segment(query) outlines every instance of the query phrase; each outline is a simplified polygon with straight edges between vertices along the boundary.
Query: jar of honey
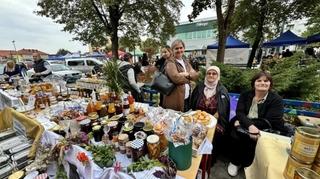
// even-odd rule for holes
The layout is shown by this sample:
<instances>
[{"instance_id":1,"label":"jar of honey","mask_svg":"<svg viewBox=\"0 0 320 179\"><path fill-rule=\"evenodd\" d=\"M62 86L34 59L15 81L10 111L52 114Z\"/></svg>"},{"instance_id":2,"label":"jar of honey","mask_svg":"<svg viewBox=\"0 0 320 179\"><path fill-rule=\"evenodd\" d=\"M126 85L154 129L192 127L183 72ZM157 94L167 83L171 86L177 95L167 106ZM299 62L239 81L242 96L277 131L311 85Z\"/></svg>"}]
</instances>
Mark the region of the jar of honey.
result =
<instances>
[{"instance_id":1,"label":"jar of honey","mask_svg":"<svg viewBox=\"0 0 320 179\"><path fill-rule=\"evenodd\" d=\"M147 141L148 155L150 159L157 159L160 155L160 140L159 136L155 135L151 135L147 137Z\"/></svg>"}]
</instances>

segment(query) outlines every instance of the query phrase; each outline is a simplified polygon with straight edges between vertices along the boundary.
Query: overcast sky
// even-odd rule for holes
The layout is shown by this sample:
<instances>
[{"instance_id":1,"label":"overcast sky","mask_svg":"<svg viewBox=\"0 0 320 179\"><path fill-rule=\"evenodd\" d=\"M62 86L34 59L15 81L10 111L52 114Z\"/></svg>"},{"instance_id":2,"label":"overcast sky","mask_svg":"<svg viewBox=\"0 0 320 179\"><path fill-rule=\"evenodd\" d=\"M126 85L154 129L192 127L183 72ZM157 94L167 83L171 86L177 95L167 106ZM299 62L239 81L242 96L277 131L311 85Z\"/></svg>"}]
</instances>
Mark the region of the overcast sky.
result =
<instances>
[{"instance_id":1,"label":"overcast sky","mask_svg":"<svg viewBox=\"0 0 320 179\"><path fill-rule=\"evenodd\" d=\"M17 50L24 48L33 49L38 49L47 53L54 54L61 48L69 50L73 52L79 51L84 52L88 51L88 47L83 45L80 41L72 41L72 34L61 31L63 26L59 24L54 23L52 19L39 16L33 13L37 9L37 5L38 0L1 0L0 7L0 50L14 50L13 39ZM185 6L182 8L181 13L180 21L188 21L187 15L191 13L192 9L191 5L194 0L182 0ZM216 15L213 10L208 10L201 13L197 19L207 17L212 17Z\"/></svg>"}]
</instances>

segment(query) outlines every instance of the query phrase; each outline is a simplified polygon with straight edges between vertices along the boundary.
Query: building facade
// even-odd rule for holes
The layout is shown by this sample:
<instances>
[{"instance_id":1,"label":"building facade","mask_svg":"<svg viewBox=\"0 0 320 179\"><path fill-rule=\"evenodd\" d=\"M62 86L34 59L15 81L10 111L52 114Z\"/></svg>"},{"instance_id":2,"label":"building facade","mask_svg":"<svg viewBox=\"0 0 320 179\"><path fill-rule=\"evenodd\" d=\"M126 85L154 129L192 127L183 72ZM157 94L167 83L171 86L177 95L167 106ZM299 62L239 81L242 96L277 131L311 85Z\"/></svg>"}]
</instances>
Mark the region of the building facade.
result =
<instances>
[{"instance_id":1,"label":"building facade","mask_svg":"<svg viewBox=\"0 0 320 179\"><path fill-rule=\"evenodd\" d=\"M180 39L184 41L186 46L185 51L186 49L186 52L198 51L202 51L206 49L207 45L215 43L217 40L217 22L216 18L206 18L202 19L196 20L192 22L181 22L180 24L176 25L176 35L170 39L167 43L167 44L171 45L172 42L176 39Z\"/></svg>"}]
</instances>

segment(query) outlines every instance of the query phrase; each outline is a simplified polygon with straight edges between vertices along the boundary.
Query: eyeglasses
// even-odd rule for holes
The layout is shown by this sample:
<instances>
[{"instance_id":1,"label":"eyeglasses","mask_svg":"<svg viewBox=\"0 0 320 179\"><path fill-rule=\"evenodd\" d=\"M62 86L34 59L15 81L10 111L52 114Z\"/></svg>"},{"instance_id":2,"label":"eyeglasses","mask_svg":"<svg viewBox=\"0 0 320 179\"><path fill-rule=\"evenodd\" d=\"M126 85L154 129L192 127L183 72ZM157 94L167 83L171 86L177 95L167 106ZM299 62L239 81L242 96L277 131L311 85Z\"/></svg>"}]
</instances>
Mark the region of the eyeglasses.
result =
<instances>
[{"instance_id":1,"label":"eyeglasses","mask_svg":"<svg viewBox=\"0 0 320 179\"><path fill-rule=\"evenodd\" d=\"M206 74L209 75L213 75L213 76L218 74L213 72L212 73L210 72L208 73Z\"/></svg>"}]
</instances>

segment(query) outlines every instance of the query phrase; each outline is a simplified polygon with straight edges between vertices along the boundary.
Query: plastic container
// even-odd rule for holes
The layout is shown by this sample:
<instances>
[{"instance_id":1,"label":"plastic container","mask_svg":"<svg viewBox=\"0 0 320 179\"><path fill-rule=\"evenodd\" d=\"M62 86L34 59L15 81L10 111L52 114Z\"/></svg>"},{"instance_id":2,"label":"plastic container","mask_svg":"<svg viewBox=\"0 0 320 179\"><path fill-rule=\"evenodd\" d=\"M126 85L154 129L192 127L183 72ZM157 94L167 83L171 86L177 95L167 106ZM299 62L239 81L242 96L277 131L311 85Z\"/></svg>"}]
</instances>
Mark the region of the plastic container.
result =
<instances>
[{"instance_id":1,"label":"plastic container","mask_svg":"<svg viewBox=\"0 0 320 179\"><path fill-rule=\"evenodd\" d=\"M185 145L181 145L177 147L175 147L173 143L169 141L169 156L175 163L178 170L186 170L191 166L192 160L192 140L191 138L189 143Z\"/></svg>"}]
</instances>

